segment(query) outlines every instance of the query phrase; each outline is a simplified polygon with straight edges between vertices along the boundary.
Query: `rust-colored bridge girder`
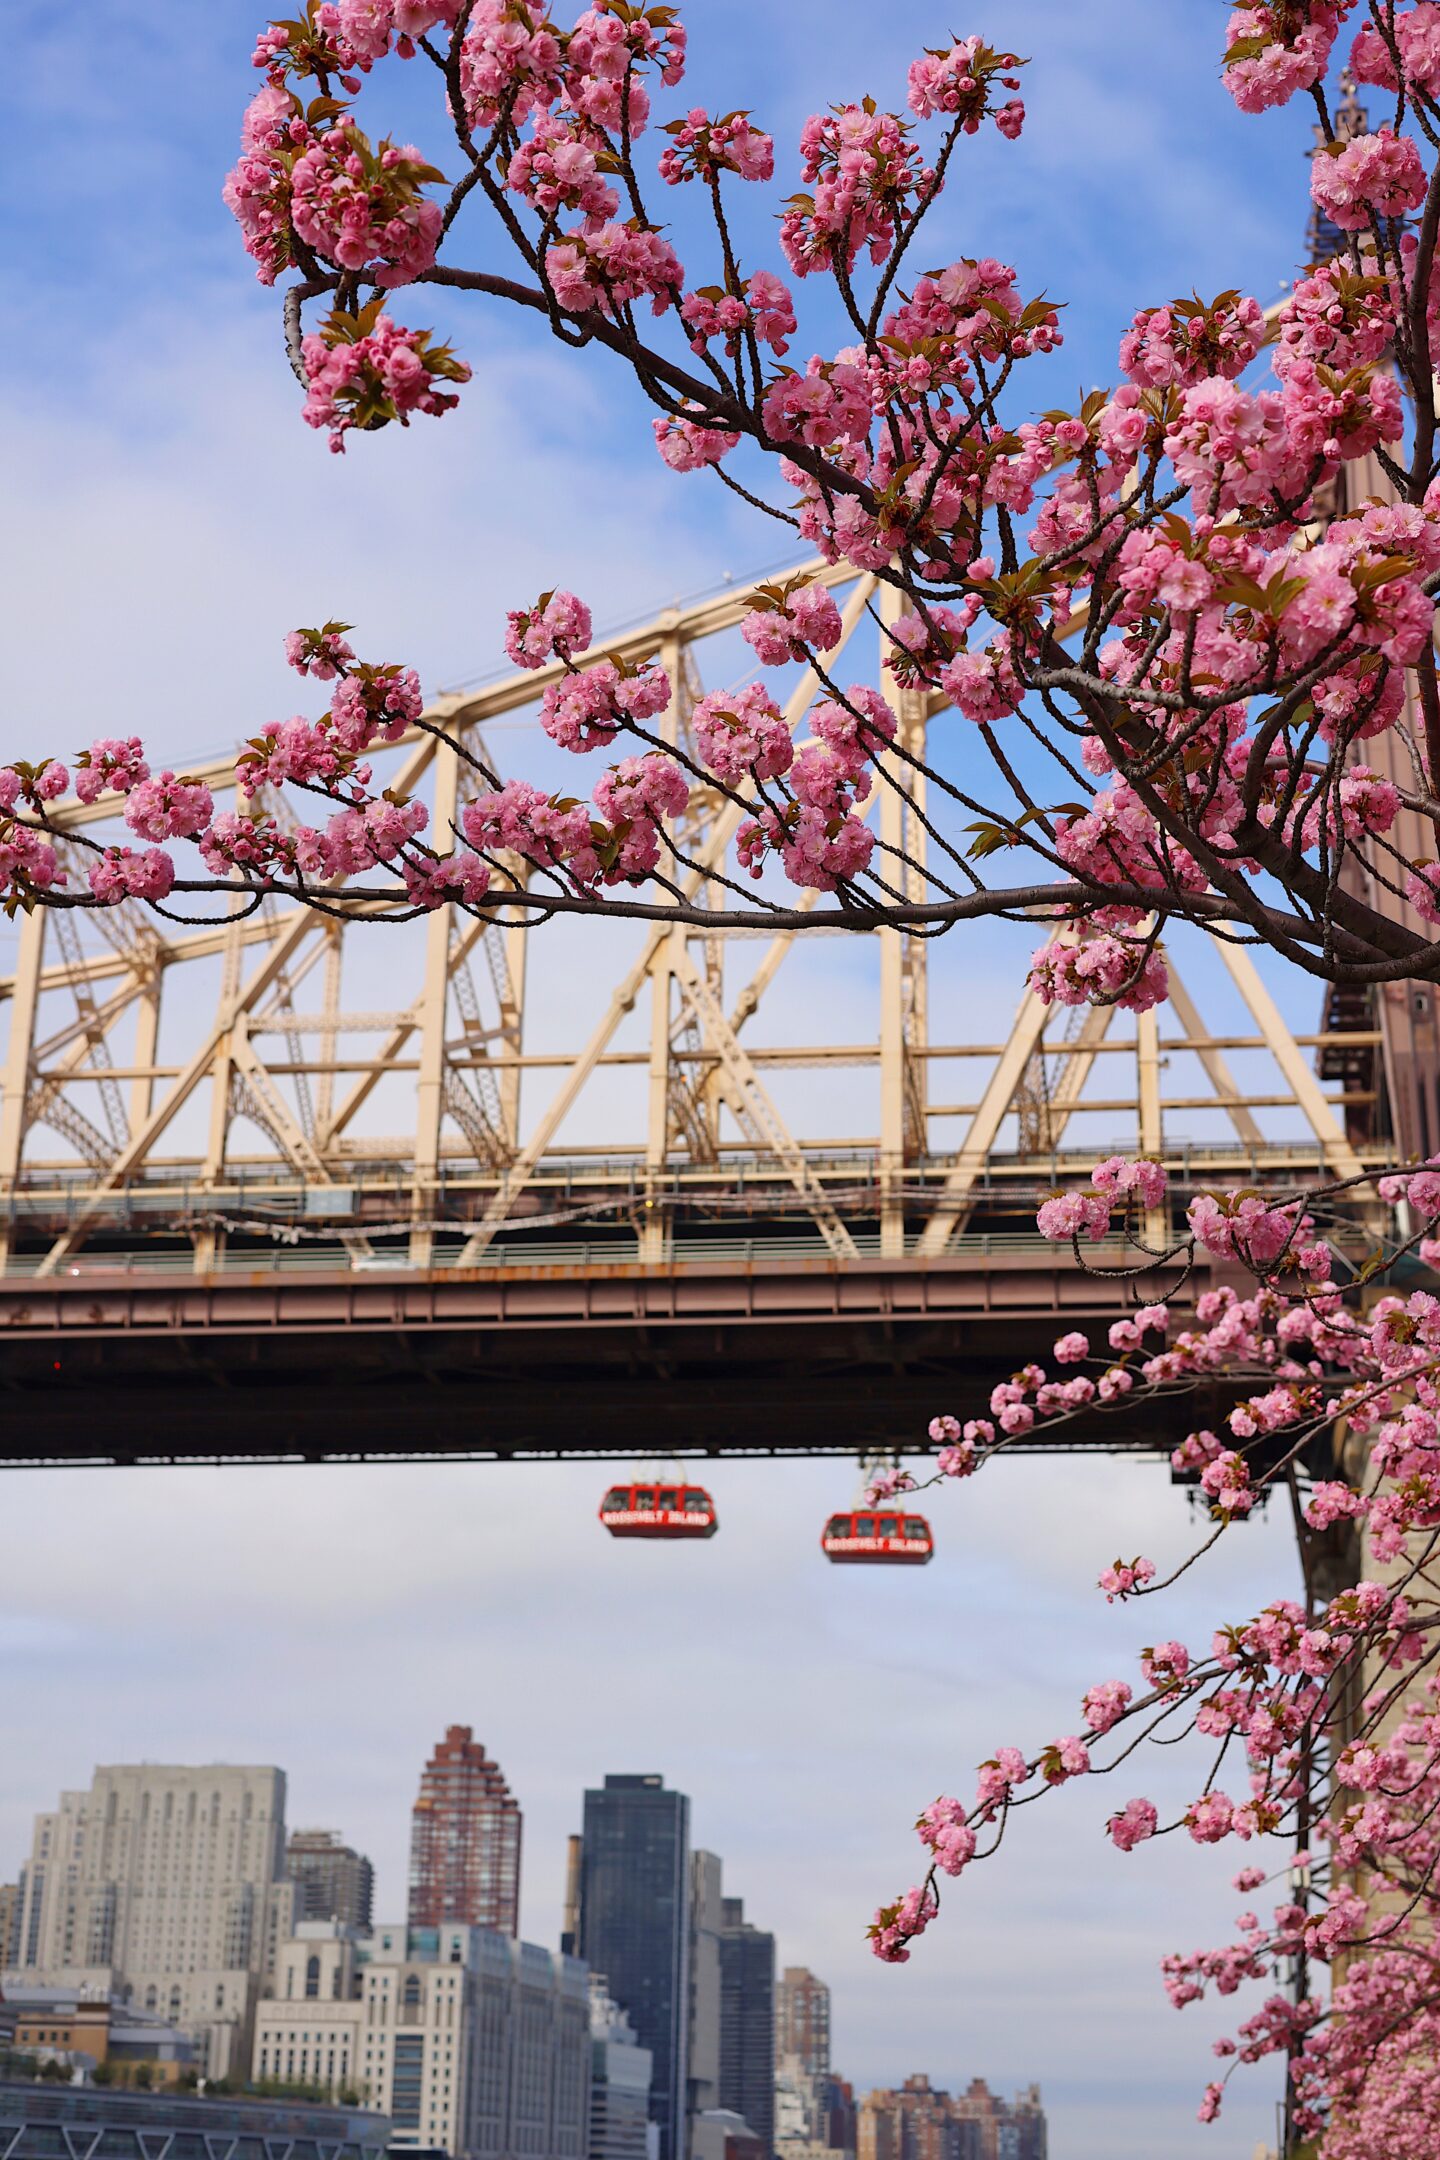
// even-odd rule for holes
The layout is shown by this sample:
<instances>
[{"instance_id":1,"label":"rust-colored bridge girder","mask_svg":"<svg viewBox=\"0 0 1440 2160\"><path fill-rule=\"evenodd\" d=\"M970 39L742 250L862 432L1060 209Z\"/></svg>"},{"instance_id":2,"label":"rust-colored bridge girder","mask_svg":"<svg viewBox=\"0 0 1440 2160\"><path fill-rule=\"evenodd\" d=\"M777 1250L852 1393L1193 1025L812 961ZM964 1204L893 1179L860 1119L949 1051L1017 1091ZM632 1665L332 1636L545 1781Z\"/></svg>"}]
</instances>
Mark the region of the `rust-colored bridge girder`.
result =
<instances>
[{"instance_id":1,"label":"rust-colored bridge girder","mask_svg":"<svg viewBox=\"0 0 1440 2160\"><path fill-rule=\"evenodd\" d=\"M923 1448L928 1420L940 1411L980 1412L990 1387L1069 1326L1102 1331L1134 1306L1133 1285L1077 1270L1066 1249L1026 1254L612 1265L151 1279L106 1271L0 1284L3 1457L9 1462L124 1463L226 1460L505 1459L660 1452L703 1456L838 1455ZM1205 1416L1203 1394L1174 1398L1173 1431L1110 1416L1076 1424L1036 1446L1155 1453Z\"/></svg>"}]
</instances>

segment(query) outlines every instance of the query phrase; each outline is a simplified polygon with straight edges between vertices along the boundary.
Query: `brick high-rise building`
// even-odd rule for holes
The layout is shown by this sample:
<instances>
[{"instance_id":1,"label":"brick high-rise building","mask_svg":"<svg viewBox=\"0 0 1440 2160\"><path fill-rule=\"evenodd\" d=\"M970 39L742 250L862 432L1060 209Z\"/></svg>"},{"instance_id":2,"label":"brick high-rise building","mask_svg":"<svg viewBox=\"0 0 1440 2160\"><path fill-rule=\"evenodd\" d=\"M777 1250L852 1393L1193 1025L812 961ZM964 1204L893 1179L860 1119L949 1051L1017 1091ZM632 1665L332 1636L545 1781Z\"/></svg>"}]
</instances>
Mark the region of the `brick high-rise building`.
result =
<instances>
[{"instance_id":1,"label":"brick high-rise building","mask_svg":"<svg viewBox=\"0 0 1440 2160\"><path fill-rule=\"evenodd\" d=\"M860 2105L857 2128L858 2160L1047 2160L1047 2126L1038 2086L1029 2086L1008 2101L991 2091L982 2079L974 2079L964 2093L956 2096L934 2089L924 2074L908 2077L900 2090L871 2092Z\"/></svg>"},{"instance_id":2,"label":"brick high-rise building","mask_svg":"<svg viewBox=\"0 0 1440 2160\"><path fill-rule=\"evenodd\" d=\"M809 2077L824 2077L830 2070L830 1989L805 1967L786 1967L777 1983L775 1994L775 2045L777 2070L792 2066Z\"/></svg>"},{"instance_id":3,"label":"brick high-rise building","mask_svg":"<svg viewBox=\"0 0 1440 2160\"><path fill-rule=\"evenodd\" d=\"M425 1768L413 1810L408 1921L412 1928L457 1923L494 1929L511 1936L518 1934L522 1814L499 1768L474 1739L471 1726L450 1726Z\"/></svg>"}]
</instances>

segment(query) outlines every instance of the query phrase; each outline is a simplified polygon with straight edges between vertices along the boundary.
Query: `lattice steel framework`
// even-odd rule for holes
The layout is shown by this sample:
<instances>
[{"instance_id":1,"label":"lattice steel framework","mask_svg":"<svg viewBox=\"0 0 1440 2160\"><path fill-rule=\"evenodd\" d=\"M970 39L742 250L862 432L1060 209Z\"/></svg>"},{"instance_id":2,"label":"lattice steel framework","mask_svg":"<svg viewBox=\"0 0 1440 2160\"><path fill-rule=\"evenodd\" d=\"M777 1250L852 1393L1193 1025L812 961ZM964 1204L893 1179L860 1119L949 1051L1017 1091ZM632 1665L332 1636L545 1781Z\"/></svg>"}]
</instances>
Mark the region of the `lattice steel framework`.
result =
<instances>
[{"instance_id":1,"label":"lattice steel framework","mask_svg":"<svg viewBox=\"0 0 1440 2160\"><path fill-rule=\"evenodd\" d=\"M1321 1034L1295 1035L1245 949L1219 945L1197 993L1172 949L1170 1005L1136 1020L1105 1010L1055 1014L1028 993L1000 1039L968 1040L960 999L936 1015L926 940L896 931L842 949L873 970L864 1040L762 1039L764 1018L785 1015L804 937L643 925L630 959L612 964L616 933L583 923L526 930L503 912L485 923L442 909L412 932L336 922L274 902L244 923L172 931L132 905L85 917L38 910L21 921L16 968L0 985L8 1025L0 1119L0 1239L9 1271L45 1276L143 1254L173 1272L251 1266L323 1243L341 1265L482 1266L546 1232L608 1239L610 1257L664 1266L682 1232L799 1236L835 1259L944 1255L979 1224L1019 1223L1034 1186L1088 1156L1095 1131L1186 1163L1199 1181L1323 1170L1344 1176L1395 1153L1383 1057L1387 1011L1335 1009ZM903 752L922 756L945 700L900 689L876 661L892 594L871 577L817 562L804 566L842 600L845 647L831 666L880 681L899 712L899 752L868 806L883 839L923 865L935 808ZM649 620L605 644L631 661L658 654L677 686L664 733L684 746L702 684L726 681L754 588L742 586ZM519 723L550 679L544 670L436 700L425 719L460 742ZM702 789L677 837L693 864L685 889L712 904L740 813ZM390 784L407 794L430 791L434 831L450 828L466 768L417 730L400 747ZM839 1137L809 1131L800 1071L847 1071L874 1119ZM546 999L543 1048L525 1019L533 939L564 941L573 975ZM791 689L785 716L799 733L818 687L808 671ZM234 784L230 761L197 771L219 795ZM1220 985L1240 1032L1206 1018ZM105 808L68 804L68 826L99 824ZM634 1092L628 1129L613 1088L628 1077ZM1344 1084L1327 1095L1309 1052ZM346 1004L356 979L369 984L367 1003ZM949 1101L937 1077L967 1076ZM587 1118L603 1145L575 1141ZM1210 1136L1183 1145L1197 1116ZM400 1114L376 1127L386 1095Z\"/></svg>"}]
</instances>

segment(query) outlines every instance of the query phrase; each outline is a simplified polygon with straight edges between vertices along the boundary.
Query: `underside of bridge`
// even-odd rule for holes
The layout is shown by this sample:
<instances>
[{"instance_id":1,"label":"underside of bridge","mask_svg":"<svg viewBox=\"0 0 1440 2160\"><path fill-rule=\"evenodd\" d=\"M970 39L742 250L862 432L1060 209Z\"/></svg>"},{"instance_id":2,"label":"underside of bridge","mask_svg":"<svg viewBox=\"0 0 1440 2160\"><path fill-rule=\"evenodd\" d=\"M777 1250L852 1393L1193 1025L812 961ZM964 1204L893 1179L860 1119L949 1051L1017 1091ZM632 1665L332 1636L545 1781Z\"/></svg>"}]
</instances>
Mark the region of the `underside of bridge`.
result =
<instances>
[{"instance_id":1,"label":"underside of bridge","mask_svg":"<svg viewBox=\"0 0 1440 2160\"><path fill-rule=\"evenodd\" d=\"M1131 1286L1080 1275L1066 1253L1051 1261L827 1262L562 1270L509 1269L289 1279L261 1275L176 1284L98 1274L0 1288L4 1349L0 1401L9 1463L457 1457L841 1455L921 1449L936 1413L981 1414L990 1388L1052 1339L1058 1327L1103 1328L1134 1306ZM1168 1425L1103 1415L1063 1427L1042 1445L1153 1454L1224 1409L1212 1390L1171 1397Z\"/></svg>"}]
</instances>

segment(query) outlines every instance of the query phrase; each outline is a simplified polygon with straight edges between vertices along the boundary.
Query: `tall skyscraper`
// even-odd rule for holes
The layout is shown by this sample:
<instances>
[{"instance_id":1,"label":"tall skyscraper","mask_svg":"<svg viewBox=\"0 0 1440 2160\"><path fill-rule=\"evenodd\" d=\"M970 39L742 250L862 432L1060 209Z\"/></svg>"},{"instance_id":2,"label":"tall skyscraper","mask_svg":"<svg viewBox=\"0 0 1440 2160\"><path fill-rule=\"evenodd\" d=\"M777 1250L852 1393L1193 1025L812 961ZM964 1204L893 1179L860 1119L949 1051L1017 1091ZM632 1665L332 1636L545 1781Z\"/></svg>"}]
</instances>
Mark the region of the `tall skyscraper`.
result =
<instances>
[{"instance_id":1,"label":"tall skyscraper","mask_svg":"<svg viewBox=\"0 0 1440 2160\"><path fill-rule=\"evenodd\" d=\"M791 2067L812 2078L827 2075L830 2068L830 1989L805 1967L786 1967L777 1983L775 2000L776 2068Z\"/></svg>"},{"instance_id":2,"label":"tall skyscraper","mask_svg":"<svg viewBox=\"0 0 1440 2160\"><path fill-rule=\"evenodd\" d=\"M488 1758L468 1726L453 1725L437 1745L425 1769L413 1811L409 1895L409 1922L412 1928L457 1923L490 1928L514 1937L518 1932L522 1814L497 1764Z\"/></svg>"},{"instance_id":3,"label":"tall skyscraper","mask_svg":"<svg viewBox=\"0 0 1440 2160\"><path fill-rule=\"evenodd\" d=\"M721 2107L739 2113L760 2140L767 2155L773 2151L775 2054L775 1938L745 1922L742 1899L723 1899L720 1944L721 1990Z\"/></svg>"},{"instance_id":4,"label":"tall skyscraper","mask_svg":"<svg viewBox=\"0 0 1440 2160\"><path fill-rule=\"evenodd\" d=\"M370 1860L345 1844L336 1830L314 1829L291 1832L286 1849L286 1874L299 1885L296 1920L332 1920L366 1931L371 1927L374 1871Z\"/></svg>"},{"instance_id":5,"label":"tall skyscraper","mask_svg":"<svg viewBox=\"0 0 1440 2160\"><path fill-rule=\"evenodd\" d=\"M691 1855L689 2013L687 2084L687 2110L691 2119L720 2107L721 1990L720 1942L723 1925L722 1863L717 1855L698 1850Z\"/></svg>"},{"instance_id":6,"label":"tall skyscraper","mask_svg":"<svg viewBox=\"0 0 1440 2160\"><path fill-rule=\"evenodd\" d=\"M158 2012L192 2036L207 2074L222 2076L245 2059L255 1995L272 1963L277 1932L287 1932L295 1892L284 1876L286 1776L274 1767L140 1765L97 1767L89 1791L62 1793L57 1811L37 1816L20 1917L18 1967L37 1984L84 1985L126 1996L140 2009Z\"/></svg>"},{"instance_id":7,"label":"tall skyscraper","mask_svg":"<svg viewBox=\"0 0 1440 2160\"><path fill-rule=\"evenodd\" d=\"M659 2160L684 2160L689 2004L690 1879L688 1797L666 1789L659 1774L607 1775L603 1788L585 1792L580 1907L579 1952L628 2015L642 2047L651 2052L650 2120L659 2128Z\"/></svg>"}]
</instances>

